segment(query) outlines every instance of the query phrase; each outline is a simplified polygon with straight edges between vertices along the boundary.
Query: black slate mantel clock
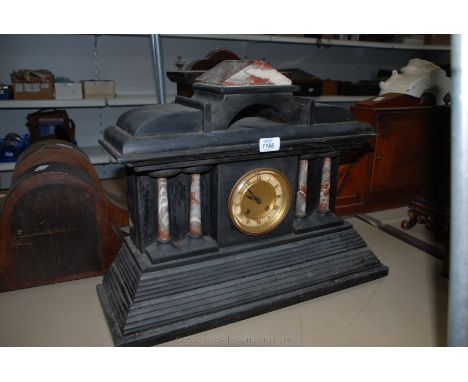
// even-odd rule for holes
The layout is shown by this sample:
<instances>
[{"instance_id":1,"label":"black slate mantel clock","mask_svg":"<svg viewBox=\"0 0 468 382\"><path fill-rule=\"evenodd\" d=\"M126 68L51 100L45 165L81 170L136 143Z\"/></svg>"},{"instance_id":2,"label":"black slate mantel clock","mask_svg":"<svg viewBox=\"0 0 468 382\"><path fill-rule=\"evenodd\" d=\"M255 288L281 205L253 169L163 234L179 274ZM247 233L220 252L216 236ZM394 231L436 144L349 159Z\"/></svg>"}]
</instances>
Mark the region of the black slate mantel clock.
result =
<instances>
[{"instance_id":1,"label":"black slate mantel clock","mask_svg":"<svg viewBox=\"0 0 468 382\"><path fill-rule=\"evenodd\" d=\"M98 288L98 294L116 345L152 345L249 317L369 281L386 275L389 269L380 263L351 225L333 215L339 155L341 151L360 147L375 134L371 126L354 121L346 110L315 103L308 98L294 97L290 81L266 63L259 61L225 61L199 77L193 98L177 97L175 103L135 108L122 115L116 125L106 129L101 143L118 161L127 165L130 234Z\"/></svg>"}]
</instances>

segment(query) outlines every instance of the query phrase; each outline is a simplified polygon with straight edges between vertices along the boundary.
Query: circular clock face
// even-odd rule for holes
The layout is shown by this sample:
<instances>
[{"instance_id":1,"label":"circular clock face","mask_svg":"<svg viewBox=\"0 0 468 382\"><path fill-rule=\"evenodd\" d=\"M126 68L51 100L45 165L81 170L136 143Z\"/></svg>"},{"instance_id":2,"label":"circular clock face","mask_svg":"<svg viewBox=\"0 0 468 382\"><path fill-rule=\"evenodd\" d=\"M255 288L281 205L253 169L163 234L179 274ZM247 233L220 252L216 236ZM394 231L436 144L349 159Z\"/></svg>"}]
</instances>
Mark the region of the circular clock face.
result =
<instances>
[{"instance_id":1,"label":"circular clock face","mask_svg":"<svg viewBox=\"0 0 468 382\"><path fill-rule=\"evenodd\" d=\"M241 231L250 235L262 235L276 228L283 220L288 212L291 200L291 189L287 178L279 171L272 169L264 168L260 168L248 172L239 179L231 191L228 208L231 219L235 226Z\"/></svg>"}]
</instances>

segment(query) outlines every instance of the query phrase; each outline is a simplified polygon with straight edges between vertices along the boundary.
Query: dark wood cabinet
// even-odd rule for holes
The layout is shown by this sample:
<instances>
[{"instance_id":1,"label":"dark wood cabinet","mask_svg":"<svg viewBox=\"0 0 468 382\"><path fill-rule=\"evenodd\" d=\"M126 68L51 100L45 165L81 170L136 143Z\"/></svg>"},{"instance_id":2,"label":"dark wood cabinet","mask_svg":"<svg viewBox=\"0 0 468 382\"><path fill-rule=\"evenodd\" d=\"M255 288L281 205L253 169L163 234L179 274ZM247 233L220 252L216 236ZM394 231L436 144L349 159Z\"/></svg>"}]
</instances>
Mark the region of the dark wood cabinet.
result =
<instances>
[{"instance_id":1,"label":"dark wood cabinet","mask_svg":"<svg viewBox=\"0 0 468 382\"><path fill-rule=\"evenodd\" d=\"M369 142L369 152L353 153L342 156L339 174L336 210L337 214L344 215L407 205L412 198L425 192L425 188L431 183L431 176L436 165L434 159L437 147L437 137L442 129L449 129L449 107L435 107L417 98L400 94L387 94L357 104L350 109L357 120L372 124L376 130L377 136Z\"/></svg>"},{"instance_id":2,"label":"dark wood cabinet","mask_svg":"<svg viewBox=\"0 0 468 382\"><path fill-rule=\"evenodd\" d=\"M374 198L384 197L390 194L410 194L421 191L427 179L429 167L428 162L431 147L430 142L434 127L432 110L425 109L421 110L408 110L393 112L388 112L377 115L377 135L374 148L372 175L370 185L370 193Z\"/></svg>"}]
</instances>

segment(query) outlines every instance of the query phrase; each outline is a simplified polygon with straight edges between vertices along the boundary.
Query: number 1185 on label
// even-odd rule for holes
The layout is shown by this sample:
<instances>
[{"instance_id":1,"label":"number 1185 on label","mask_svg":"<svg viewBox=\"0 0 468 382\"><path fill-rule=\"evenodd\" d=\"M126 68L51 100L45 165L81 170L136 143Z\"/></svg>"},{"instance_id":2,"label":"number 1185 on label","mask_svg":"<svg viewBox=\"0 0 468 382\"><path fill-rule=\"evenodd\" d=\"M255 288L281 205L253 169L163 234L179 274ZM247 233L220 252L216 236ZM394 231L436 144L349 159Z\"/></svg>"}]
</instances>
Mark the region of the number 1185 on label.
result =
<instances>
[{"instance_id":1,"label":"number 1185 on label","mask_svg":"<svg viewBox=\"0 0 468 382\"><path fill-rule=\"evenodd\" d=\"M261 138L259 141L259 151L262 152L278 151L280 148L280 137L274 137L270 138Z\"/></svg>"}]
</instances>

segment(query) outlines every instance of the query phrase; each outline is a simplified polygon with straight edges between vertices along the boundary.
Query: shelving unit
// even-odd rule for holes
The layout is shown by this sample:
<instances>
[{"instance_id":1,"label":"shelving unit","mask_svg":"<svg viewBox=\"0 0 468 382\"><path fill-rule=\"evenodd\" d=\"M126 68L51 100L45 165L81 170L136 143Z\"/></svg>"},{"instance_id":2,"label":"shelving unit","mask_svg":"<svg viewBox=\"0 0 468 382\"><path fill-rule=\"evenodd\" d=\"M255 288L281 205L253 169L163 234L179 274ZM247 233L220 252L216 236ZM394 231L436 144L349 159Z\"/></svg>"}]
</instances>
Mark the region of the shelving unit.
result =
<instances>
[{"instance_id":1,"label":"shelving unit","mask_svg":"<svg viewBox=\"0 0 468 382\"><path fill-rule=\"evenodd\" d=\"M71 108L102 107L106 106L106 99L85 99L67 100L51 99L49 100L0 100L0 109L25 109L48 108Z\"/></svg>"},{"instance_id":2,"label":"shelving unit","mask_svg":"<svg viewBox=\"0 0 468 382\"><path fill-rule=\"evenodd\" d=\"M305 44L329 46L337 46L360 47L388 49L409 50L434 50L447 51L451 50L451 45L413 44L393 43L366 41L345 40L333 39L322 39L310 37L292 36L261 34L257 35L251 34L219 34L215 35L207 34L161 34L160 36L164 38L181 38L196 39L219 40L262 42L298 44ZM135 34L131 35L125 34L116 34L115 36L151 37L151 34Z\"/></svg>"},{"instance_id":3,"label":"shelving unit","mask_svg":"<svg viewBox=\"0 0 468 382\"><path fill-rule=\"evenodd\" d=\"M54 99L48 100L0 100L0 109L28 109L51 108L94 108L117 107L134 106L154 104L158 103L157 99L151 95L122 95L115 98L91 99L61 100ZM114 159L105 149L98 145L94 146L90 146L80 147L88 156L92 164L96 166L112 164L117 163ZM15 162L0 162L0 172L12 172L15 166Z\"/></svg>"},{"instance_id":4,"label":"shelving unit","mask_svg":"<svg viewBox=\"0 0 468 382\"><path fill-rule=\"evenodd\" d=\"M369 48L391 49L408 50L436 50L447 51L451 49L451 46L437 45L415 44L392 43L365 41L340 40L334 39L323 39L304 37L273 35L264 35L222 34L218 35L196 34L183 34L179 35L169 34L164 34L160 36L167 37L203 39L232 40L239 41L266 42L275 43L298 44L303 44L320 45L325 47L330 46L364 47Z\"/></svg>"},{"instance_id":5,"label":"shelving unit","mask_svg":"<svg viewBox=\"0 0 468 382\"><path fill-rule=\"evenodd\" d=\"M136 106L143 105L156 104L159 102L154 95L119 95L115 98L110 98L106 99L106 106Z\"/></svg>"},{"instance_id":6,"label":"shelving unit","mask_svg":"<svg viewBox=\"0 0 468 382\"><path fill-rule=\"evenodd\" d=\"M118 96L115 98L97 99L87 100L88 99L76 100L6 100L0 101L0 109L21 109L44 108L60 107L65 108L111 107L134 106L155 104L159 103L154 96L148 95L127 95L125 96ZM88 156L92 164L96 166L116 163L115 159L101 146L90 146L80 147ZM374 97L370 95L368 96L323 96L311 97L315 102L332 103L353 103ZM9 172L14 170L15 162L0 162L0 172Z\"/></svg>"},{"instance_id":7,"label":"shelving unit","mask_svg":"<svg viewBox=\"0 0 468 382\"><path fill-rule=\"evenodd\" d=\"M76 124L79 144L89 154L99 173L100 168L118 166L98 144L98 139L106 127L115 122L122 113L134 106L157 104L152 36L143 35L92 35L0 36L0 47L2 51L2 61L0 65L0 81L8 82L10 72L24 66L26 61L30 67L47 68L58 76L68 76L76 80L100 78L115 80L118 97L106 99L59 100L0 100L0 136L10 131L26 132L24 122L27 114L41 108L65 108ZM243 58L267 60L279 68L297 67L324 79L357 81L373 78L375 68L392 70L405 65L409 58L416 57L437 61L449 61L451 46L419 45L320 39L297 36L231 34L213 35L197 34L162 34L161 39L162 45L163 71L176 70L175 63L179 56L187 63L200 58L213 49L221 47L231 49ZM316 102L331 103L345 107L376 95L363 96L326 96L312 97ZM167 103L176 96L176 85L164 77ZM13 170L14 164L0 163L0 176Z\"/></svg>"},{"instance_id":8,"label":"shelving unit","mask_svg":"<svg viewBox=\"0 0 468 382\"><path fill-rule=\"evenodd\" d=\"M115 98L108 98L96 100L79 99L75 100L10 100L0 101L0 109L25 109L48 108L81 108L104 107L123 107L128 106L151 105L159 103L154 96L144 95L131 95L129 96L118 96ZM310 97L317 102L356 102L373 97L373 95L366 96L322 96Z\"/></svg>"},{"instance_id":9,"label":"shelving unit","mask_svg":"<svg viewBox=\"0 0 468 382\"><path fill-rule=\"evenodd\" d=\"M312 99L316 102L331 103L342 103L359 102L370 98L375 97L375 95L359 96L341 96L337 95L335 96L321 96L309 97Z\"/></svg>"},{"instance_id":10,"label":"shelving unit","mask_svg":"<svg viewBox=\"0 0 468 382\"><path fill-rule=\"evenodd\" d=\"M149 95L130 95L128 96L118 96L115 98L91 99L60 100L56 99L46 100L0 100L0 109L25 109L48 108L87 108L113 106L130 106L150 104L156 104L157 102L156 97Z\"/></svg>"}]
</instances>

